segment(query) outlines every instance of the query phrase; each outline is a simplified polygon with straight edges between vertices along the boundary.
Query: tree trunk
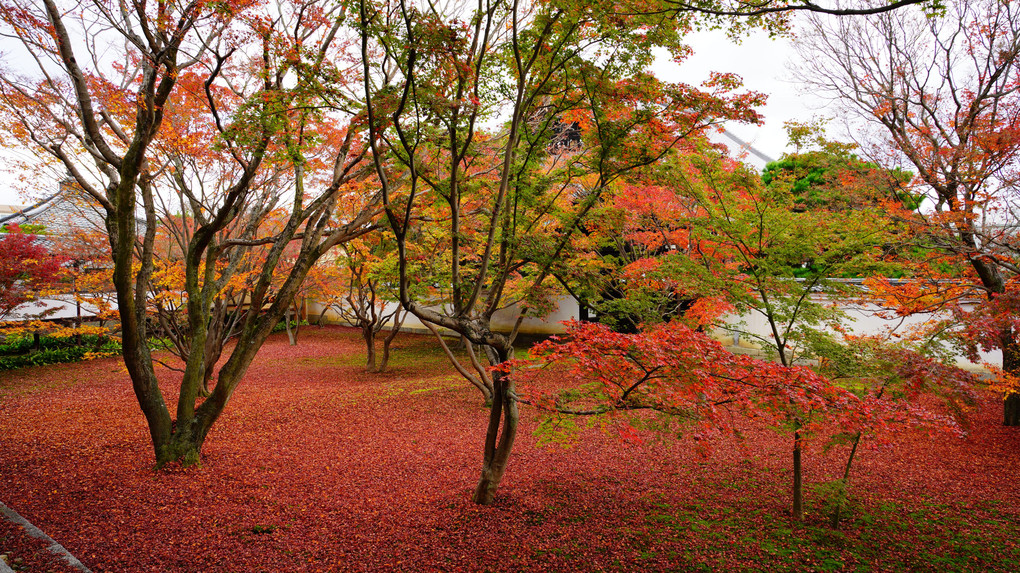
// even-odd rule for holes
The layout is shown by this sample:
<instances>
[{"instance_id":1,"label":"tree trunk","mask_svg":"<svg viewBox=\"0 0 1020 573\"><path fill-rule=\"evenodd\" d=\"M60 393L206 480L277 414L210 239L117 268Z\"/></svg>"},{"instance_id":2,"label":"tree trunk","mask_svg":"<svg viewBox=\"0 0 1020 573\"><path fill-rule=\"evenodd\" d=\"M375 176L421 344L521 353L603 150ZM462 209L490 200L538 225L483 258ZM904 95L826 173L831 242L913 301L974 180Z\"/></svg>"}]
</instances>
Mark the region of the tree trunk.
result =
<instances>
[{"instance_id":1,"label":"tree trunk","mask_svg":"<svg viewBox=\"0 0 1020 573\"><path fill-rule=\"evenodd\" d=\"M208 321L208 330L206 334L205 345L204 374L201 387L198 395L205 398L211 394L209 383L212 378L216 363L219 361L228 332L229 328L226 324L227 304L223 299L217 298L214 302L214 307Z\"/></svg>"},{"instance_id":2,"label":"tree trunk","mask_svg":"<svg viewBox=\"0 0 1020 573\"><path fill-rule=\"evenodd\" d=\"M383 372L387 366L390 354L391 344L399 332L406 314L401 315L399 307L392 316L392 323L390 332L383 338L383 349L378 371Z\"/></svg>"},{"instance_id":3,"label":"tree trunk","mask_svg":"<svg viewBox=\"0 0 1020 573\"><path fill-rule=\"evenodd\" d=\"M1020 426L1020 393L1011 393L1005 397L1004 404L1004 426Z\"/></svg>"},{"instance_id":4,"label":"tree trunk","mask_svg":"<svg viewBox=\"0 0 1020 573\"><path fill-rule=\"evenodd\" d=\"M376 365L375 335L371 324L365 325L363 323L362 329L362 333L365 343L367 352L366 369L370 372L378 372Z\"/></svg>"},{"instance_id":5,"label":"tree trunk","mask_svg":"<svg viewBox=\"0 0 1020 573\"><path fill-rule=\"evenodd\" d=\"M1011 330L1002 334L1003 371L1012 376L1020 376L1020 346L1016 339L1015 333ZM1004 426L1020 427L1020 392L1009 392L1004 399Z\"/></svg>"},{"instance_id":6,"label":"tree trunk","mask_svg":"<svg viewBox=\"0 0 1020 573\"><path fill-rule=\"evenodd\" d=\"M203 423L201 418L191 418L191 422L181 426L176 426L168 441L156 449L156 466L158 470L171 462L179 461L184 467L199 464L201 449L211 424Z\"/></svg>"},{"instance_id":7,"label":"tree trunk","mask_svg":"<svg viewBox=\"0 0 1020 573\"><path fill-rule=\"evenodd\" d=\"M793 519L798 522L803 521L802 471L802 464L801 460L802 450L802 443L800 431L798 429L794 434L793 465Z\"/></svg>"},{"instance_id":8,"label":"tree trunk","mask_svg":"<svg viewBox=\"0 0 1020 573\"><path fill-rule=\"evenodd\" d=\"M290 345L294 347L297 343L295 334L292 330L291 319L291 310L288 308L284 315L285 325Z\"/></svg>"},{"instance_id":9,"label":"tree trunk","mask_svg":"<svg viewBox=\"0 0 1020 573\"><path fill-rule=\"evenodd\" d=\"M293 336L290 340L290 344L295 347L298 343L298 339L301 323L306 318L306 314L303 311L303 305L304 299L302 299L300 303L296 297L293 302L294 314L295 318L293 332Z\"/></svg>"},{"instance_id":10,"label":"tree trunk","mask_svg":"<svg viewBox=\"0 0 1020 573\"><path fill-rule=\"evenodd\" d=\"M1014 376L1020 375L1020 344L1017 340L1016 332L1008 327L999 333L999 343L1002 353L1002 368L1006 374ZM999 267L981 258L975 258L970 261L987 291L989 300L1005 292L1005 281ZM1020 395L1013 392L1008 392L1004 398L1004 406L1003 425L1008 426L1020 426ZM976 244L972 234L968 233L963 235L964 243L973 248Z\"/></svg>"},{"instance_id":11,"label":"tree trunk","mask_svg":"<svg viewBox=\"0 0 1020 573\"><path fill-rule=\"evenodd\" d=\"M516 435L519 418L519 411L512 380L505 372L495 371L492 377L494 391L484 449L483 466L480 479L473 495L473 502L489 506L494 500L496 491L504 474ZM495 349L501 363L506 361L512 353L512 349ZM499 430L502 422L502 431Z\"/></svg>"},{"instance_id":12,"label":"tree trunk","mask_svg":"<svg viewBox=\"0 0 1020 573\"><path fill-rule=\"evenodd\" d=\"M380 357L377 372L384 372L387 366L390 354L390 349L393 338L392 333L384 337L383 340L381 356Z\"/></svg>"}]
</instances>

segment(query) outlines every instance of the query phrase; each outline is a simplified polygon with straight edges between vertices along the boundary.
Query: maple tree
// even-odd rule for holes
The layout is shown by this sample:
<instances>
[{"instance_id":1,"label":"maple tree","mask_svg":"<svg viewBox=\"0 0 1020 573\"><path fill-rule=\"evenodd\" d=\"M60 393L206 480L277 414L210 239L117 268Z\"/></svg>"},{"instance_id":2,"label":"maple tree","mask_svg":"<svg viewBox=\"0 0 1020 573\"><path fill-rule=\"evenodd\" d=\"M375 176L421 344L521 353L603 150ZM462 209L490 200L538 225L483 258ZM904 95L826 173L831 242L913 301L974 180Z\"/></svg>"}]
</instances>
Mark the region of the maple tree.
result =
<instances>
[{"instance_id":1,"label":"maple tree","mask_svg":"<svg viewBox=\"0 0 1020 573\"><path fill-rule=\"evenodd\" d=\"M916 2L908 1L847 10L779 1L752 6L741 3L643 3L610 7L495 2L484 6L421 10L412 3L359 4L366 103L374 158L388 220L396 236L401 268L401 304L424 322L453 331L481 349L492 366L510 357L516 326L507 337L488 328L493 313L515 301L521 310L518 321L542 307L541 299L555 287L552 268L601 194L622 174L657 160L664 152L719 118L754 120L747 107L761 100L755 93L730 99L724 94L740 85L734 75L714 74L703 93L687 85L663 85L645 73L653 45L665 46L677 60L690 50L677 37L705 19L725 18L733 31L760 25L775 31L787 28L787 12L804 9L850 14L885 11ZM421 213L425 205L443 208L448 227L443 255L448 264L448 296L439 312L407 297L408 237L419 238L417 221L434 219ZM492 402L482 474L474 499L490 503L514 441L517 413L511 384L498 374L488 381L468 347L477 375L465 374ZM502 122L503 129L494 132L481 127L490 118Z\"/></svg>"},{"instance_id":2,"label":"maple tree","mask_svg":"<svg viewBox=\"0 0 1020 573\"><path fill-rule=\"evenodd\" d=\"M871 180L859 186L854 210L843 208L850 195L839 200L831 189L825 200L805 209L804 197L816 191L814 183L797 188L803 179L773 173L768 185L746 167L707 147L695 154L677 155L632 181L633 188L616 196L612 207L607 208L591 233L609 238L614 259L622 259L615 273L608 273L617 286L609 310L624 308L635 339L623 337L606 344L637 344L663 321L687 323L686 328L719 326L724 313L761 315L767 334L729 323L724 326L759 344L778 361L777 379L803 359L817 357L815 345L834 342L827 331L847 318L837 305L860 296L856 287L837 280L841 277L859 276L892 268L884 262L886 246L898 230L890 211L897 211L896 202L883 202ZM812 405L791 401L782 412L793 431L793 516L802 519L802 443L811 426L807 421L820 411ZM693 345L688 340L653 338L665 353L668 344ZM724 371L732 363L714 355L706 359ZM591 345L592 356L605 355L605 349ZM571 349L577 354L584 352L583 346ZM639 365L648 359L637 357Z\"/></svg>"},{"instance_id":3,"label":"maple tree","mask_svg":"<svg viewBox=\"0 0 1020 573\"><path fill-rule=\"evenodd\" d=\"M908 229L901 222L918 200L906 188L910 175L863 162L851 154L855 146L825 140L817 128L792 127L799 148L806 144L822 147L817 151L800 151L768 166L763 178L708 146L690 154L677 154L630 179L630 185L588 222L588 238L595 238L603 264L593 267L596 289L611 287L609 301L593 301L599 320L619 331L621 309L625 328L609 337L593 337L581 346L551 353L550 362L586 354L603 355L613 347L667 388L672 384L683 385L676 374L659 373L658 356L646 350L632 351L651 340L665 352L668 344L693 345L678 338L671 340L654 333L662 322L686 324L685 328L722 327L760 345L784 368L793 368L807 358L827 362L859 351L882 360L861 359L849 388L857 390L855 430L849 433L855 446L864 432L874 433L894 422L957 427L911 404L893 404L891 395L917 400L921 391L885 393L893 384L915 385L936 394L939 386L907 378L908 364L931 363L947 384L970 377L908 347L869 352L847 329L845 308L866 294L846 279L903 272L894 256ZM780 416L793 433L793 516L802 519L802 455L804 439L812 432L810 418L829 415L830 411L790 401ZM600 372L587 363L575 375L575 383L587 375L596 384L567 390L570 396L615 395L601 390ZM726 321L748 313L760 315L767 332ZM699 384L710 384L731 362L700 349L720 370ZM633 370L616 384L633 384L634 392L646 381ZM698 416L680 413L690 406L679 405L673 415L687 420ZM853 456L851 452L840 488L843 493ZM640 408L634 402L612 408ZM668 403L653 408L669 412ZM850 414L839 407L839 419ZM850 379L844 367L839 378Z\"/></svg>"},{"instance_id":4,"label":"maple tree","mask_svg":"<svg viewBox=\"0 0 1020 573\"><path fill-rule=\"evenodd\" d=\"M832 527L838 527L848 493L851 471L862 441L866 436L888 445L892 440L892 435L906 427L921 427L962 437L968 424L967 415L977 399L978 376L939 359L908 341L891 342L881 335L853 335L846 332L840 341L829 341L816 347L816 355L822 359L818 372L838 384L842 384L862 400L862 416L854 428L834 434L829 443L850 443L850 448L841 477L834 481L834 505L830 518Z\"/></svg>"},{"instance_id":5,"label":"maple tree","mask_svg":"<svg viewBox=\"0 0 1020 573\"><path fill-rule=\"evenodd\" d=\"M989 0L978 2L947 2L945 14L929 18L915 11L900 11L866 19L814 23L803 44L806 63L800 78L814 88L839 98L851 114L876 127L878 144L871 147L876 158L908 163L916 173L919 187L930 201L917 213L915 233L921 246L943 253L919 262L912 274L915 280L899 289L877 282L874 287L888 293L888 301L903 313L950 308L956 315L951 322L968 325L963 332L981 335L971 338L973 345L1002 350L1004 425L1020 425L1020 395L1014 382L1020 369L1020 351L1015 324L991 319L984 304L971 316L959 302L982 299L1002 317L1006 301L1012 300L1017 276L1016 251L1008 247L1015 242L1015 180L1020 138L1020 10L1012 3ZM970 269L960 276L946 271L950 268L964 265Z\"/></svg>"},{"instance_id":6,"label":"maple tree","mask_svg":"<svg viewBox=\"0 0 1020 573\"><path fill-rule=\"evenodd\" d=\"M573 441L581 428L574 421L579 417L594 419L592 424L615 429L623 440L640 442L642 430L681 436L688 432L704 455L712 448L712 441L737 430L734 413L773 427L792 427L794 432L793 519L803 520L801 453L809 436L829 434L828 442L852 442L839 488L844 496L858 445L865 434L886 440L907 426L962 433L958 419L943 410L922 404L921 396L942 398L952 412L959 413L973 398L974 377L903 348L892 348L875 339L853 338L842 348L841 360L824 370L831 379L806 366L790 365L730 352L706 335L676 320L634 333L619 333L602 324L570 322L566 334L532 347L529 359L514 362L523 400L546 414L539 431L553 441ZM551 376L559 382L550 390L545 380ZM838 506L832 519L839 524Z\"/></svg>"},{"instance_id":7,"label":"maple tree","mask_svg":"<svg viewBox=\"0 0 1020 573\"><path fill-rule=\"evenodd\" d=\"M384 372L388 363L392 344L399 332L406 315L399 303L399 295L395 290L396 275L393 253L382 232L377 233L343 244L335 253L335 259L318 267L320 271L311 278L315 283L312 287L318 301L334 312L341 320L359 329L364 340L366 351L366 367L369 372ZM377 352L377 341L382 338L381 354ZM382 336L382 330L389 326L389 332Z\"/></svg>"},{"instance_id":8,"label":"maple tree","mask_svg":"<svg viewBox=\"0 0 1020 573\"><path fill-rule=\"evenodd\" d=\"M662 15L623 15L591 5L498 2L476 8L420 11L409 5L360 3L365 95L373 156L399 258L401 304L422 321L455 332L483 352L491 366L509 360L517 330L524 317L541 311L555 282L551 269L603 192L627 172L652 163L720 119L757 120L750 107L763 101L759 94L731 94L740 81L731 75L715 74L703 88L660 82L646 71L652 60L651 46L666 46L677 59L686 53L675 26ZM480 503L491 503L508 461L516 435L519 414L512 381L499 369L489 379L476 379L492 398L481 474L473 499ZM410 297L408 265L420 258L444 260L441 306ZM491 320L496 310L517 304L518 321L509 334L492 331ZM502 127L487 129L483 125L495 119ZM437 248L420 247L438 236Z\"/></svg>"},{"instance_id":9,"label":"maple tree","mask_svg":"<svg viewBox=\"0 0 1020 573\"><path fill-rule=\"evenodd\" d=\"M0 235L0 320L6 319L17 307L37 300L41 294L54 288L62 275L62 258L54 254L42 243L39 235L24 233L18 225L13 224L6 227Z\"/></svg>"},{"instance_id":10,"label":"maple tree","mask_svg":"<svg viewBox=\"0 0 1020 573\"><path fill-rule=\"evenodd\" d=\"M828 141L816 130L801 130L801 135L816 133L813 143L822 150L795 153L765 167L762 191L752 192L751 220L740 220L747 207L716 192L714 201L719 208L709 217L725 221L723 225L711 224L709 237L718 236L723 256L742 261L738 273L745 278L750 299L730 290L727 299L735 302L738 310L754 310L765 318L771 336L756 338L786 366L806 357L833 366L833 355L843 359L840 368L820 370L837 381L846 379L862 400L862 418L856 430L841 435L853 443L841 480L837 479L832 524L837 527L855 454L862 436L887 431L891 423L928 426L960 432L958 419L977 379L945 361L947 357L929 347L885 344L879 338L855 336L848 328L845 308L861 300L873 300L870 293L862 293L856 284L839 279L888 276L905 272L900 252L909 229L904 223L921 201L907 188L912 174L863 162L850 153L857 147ZM957 417L943 417L917 405L922 394L928 400L937 396ZM799 488L801 417L793 415L795 482ZM794 516L802 516L799 492L795 491ZM724 281L730 286L744 281Z\"/></svg>"},{"instance_id":11,"label":"maple tree","mask_svg":"<svg viewBox=\"0 0 1020 573\"><path fill-rule=\"evenodd\" d=\"M112 282L116 291L125 361L139 405L148 425L157 466L176 461L196 463L205 438L229 400L262 343L286 312L311 265L330 247L371 230L372 194L355 192L350 184L364 155L351 124L355 114L336 113L324 122L316 104L321 90L306 89L335 72L325 61L345 44L337 35L339 7L323 10L301 2L267 5L258 3L214 4L194 2L108 7L102 2L86 4L72 17L51 0L4 4L0 12L5 33L21 43L38 73L3 74L0 84L4 130L19 137L38 155L61 166L102 209L113 261ZM164 400L148 343L149 295L157 268L157 239L174 214L180 223L169 232L178 249L170 259L183 267L187 331L190 338L175 415ZM260 267L253 273L246 303L259 311L245 314L238 341L215 376L217 382L205 398L201 396L211 362L206 346L215 300L247 254L260 247L266 250ZM273 272L291 243L297 245L294 265L282 281ZM333 208L342 200L361 205L342 221L332 219ZM265 229L266 214L278 206L286 213L278 229ZM74 42L79 34L94 38L85 45ZM92 22L104 23L94 36Z\"/></svg>"}]
</instances>

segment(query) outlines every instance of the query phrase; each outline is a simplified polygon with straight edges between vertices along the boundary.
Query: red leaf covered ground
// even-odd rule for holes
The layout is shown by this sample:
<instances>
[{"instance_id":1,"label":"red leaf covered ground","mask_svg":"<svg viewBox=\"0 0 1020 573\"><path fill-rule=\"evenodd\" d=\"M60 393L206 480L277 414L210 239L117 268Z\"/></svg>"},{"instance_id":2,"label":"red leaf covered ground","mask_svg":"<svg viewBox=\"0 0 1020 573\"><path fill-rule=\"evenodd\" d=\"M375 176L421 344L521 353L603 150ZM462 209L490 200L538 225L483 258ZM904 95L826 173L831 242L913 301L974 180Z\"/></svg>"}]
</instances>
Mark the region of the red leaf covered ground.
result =
<instances>
[{"instance_id":1,"label":"red leaf covered ground","mask_svg":"<svg viewBox=\"0 0 1020 573\"><path fill-rule=\"evenodd\" d=\"M360 342L353 330L305 328L298 347L288 346L285 335L275 335L265 346L206 443L202 468L155 472L144 423L118 358L0 373L0 499L50 535L94 571L334 571L855 570L1020 571L1019 430L999 426L1001 401L989 394L978 407L968 439L937 438L905 433L890 447L864 446L851 484L855 502L841 531L826 527L819 492L808 492L808 523L793 527L788 518L789 437L748 425L744 444L718 443L709 458L699 458L690 439L652 440L638 447L591 429L574 449L536 447L534 413L524 409L521 435L495 507L476 507L468 499L478 473L486 413L475 390L459 379L427 338L401 335L390 374L364 374ZM0 526L0 547L29 571L67 570L5 521ZM835 478L846 451L819 452L816 447L806 455L806 480L814 485Z\"/></svg>"}]
</instances>

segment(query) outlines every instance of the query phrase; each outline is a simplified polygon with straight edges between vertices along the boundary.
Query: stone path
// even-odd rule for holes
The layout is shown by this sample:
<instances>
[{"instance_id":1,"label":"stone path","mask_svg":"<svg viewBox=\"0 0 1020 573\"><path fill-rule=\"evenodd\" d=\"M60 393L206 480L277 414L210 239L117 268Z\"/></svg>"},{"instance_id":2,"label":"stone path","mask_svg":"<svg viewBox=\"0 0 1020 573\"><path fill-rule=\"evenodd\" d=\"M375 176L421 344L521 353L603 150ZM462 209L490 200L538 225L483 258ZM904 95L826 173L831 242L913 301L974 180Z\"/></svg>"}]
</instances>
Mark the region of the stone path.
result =
<instances>
[{"instance_id":1,"label":"stone path","mask_svg":"<svg viewBox=\"0 0 1020 573\"><path fill-rule=\"evenodd\" d=\"M28 521L12 509L0 502L0 512L6 520L22 527L25 534L42 541L48 545L48 550L62 559L65 563L83 573L91 573L91 571L61 545ZM8 564L0 560L0 573L15 573Z\"/></svg>"}]
</instances>

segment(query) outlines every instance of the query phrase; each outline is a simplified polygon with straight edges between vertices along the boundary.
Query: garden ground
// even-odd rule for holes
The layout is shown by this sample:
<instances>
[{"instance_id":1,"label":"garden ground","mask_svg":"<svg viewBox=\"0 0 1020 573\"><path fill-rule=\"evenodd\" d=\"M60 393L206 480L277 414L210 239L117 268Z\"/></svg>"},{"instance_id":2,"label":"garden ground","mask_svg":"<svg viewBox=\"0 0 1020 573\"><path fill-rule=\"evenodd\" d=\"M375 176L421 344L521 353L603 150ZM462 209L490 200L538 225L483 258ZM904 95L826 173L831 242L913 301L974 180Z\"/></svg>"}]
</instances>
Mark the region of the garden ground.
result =
<instances>
[{"instance_id":1,"label":"garden ground","mask_svg":"<svg viewBox=\"0 0 1020 573\"><path fill-rule=\"evenodd\" d=\"M789 516L790 436L743 423L744 440L720 439L704 457L689 438L650 439L638 446L593 428L572 448L537 446L535 412L524 409L516 449L494 507L476 507L469 498L479 470L486 415L476 391L459 378L427 337L400 336L390 373L364 374L364 351L353 329L305 327L295 348L279 333L265 345L205 445L202 467L155 472L147 432L119 358L0 372L0 499L58 541L94 572L391 571L787 570L792 571L1020 571L1020 431L1001 426L1001 400L988 393L976 407L966 439L904 431L889 447L865 442L850 485L855 502L841 530L826 526L822 488L808 493L806 524L792 525ZM9 552L26 572L68 570L10 523L0 523L0 553ZM837 477L847 451L811 448L805 460L806 480L815 486ZM163 368L159 373L168 383L179 376Z\"/></svg>"}]
</instances>

